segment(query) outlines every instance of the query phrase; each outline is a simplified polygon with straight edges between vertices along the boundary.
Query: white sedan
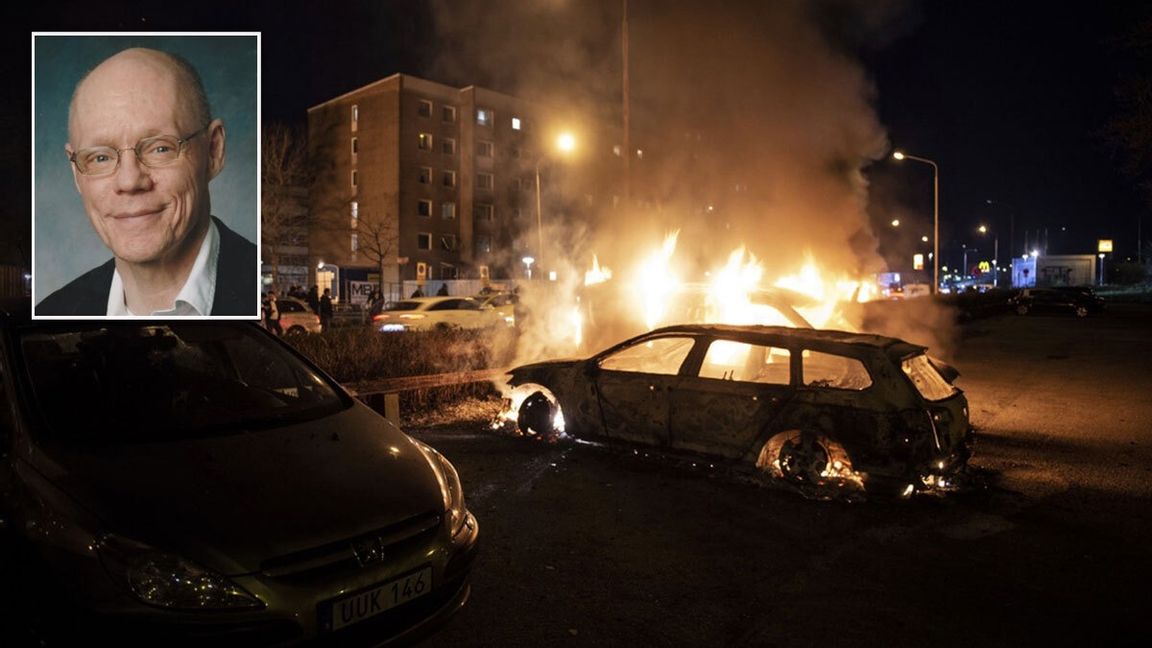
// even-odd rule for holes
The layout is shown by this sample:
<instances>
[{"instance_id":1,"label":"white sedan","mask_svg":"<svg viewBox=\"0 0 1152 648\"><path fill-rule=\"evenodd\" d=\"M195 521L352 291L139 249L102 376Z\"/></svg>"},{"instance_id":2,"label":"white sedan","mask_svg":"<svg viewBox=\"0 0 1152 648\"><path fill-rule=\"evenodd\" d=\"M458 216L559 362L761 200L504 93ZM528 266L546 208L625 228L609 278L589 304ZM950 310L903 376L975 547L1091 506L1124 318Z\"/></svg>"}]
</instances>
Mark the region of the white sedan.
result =
<instances>
[{"instance_id":1,"label":"white sedan","mask_svg":"<svg viewBox=\"0 0 1152 648\"><path fill-rule=\"evenodd\" d=\"M494 308L481 306L476 300L466 297L439 296L407 299L389 304L378 314L373 317L373 326L383 332L415 330L450 329L480 329L489 328L504 324L502 316Z\"/></svg>"}]
</instances>

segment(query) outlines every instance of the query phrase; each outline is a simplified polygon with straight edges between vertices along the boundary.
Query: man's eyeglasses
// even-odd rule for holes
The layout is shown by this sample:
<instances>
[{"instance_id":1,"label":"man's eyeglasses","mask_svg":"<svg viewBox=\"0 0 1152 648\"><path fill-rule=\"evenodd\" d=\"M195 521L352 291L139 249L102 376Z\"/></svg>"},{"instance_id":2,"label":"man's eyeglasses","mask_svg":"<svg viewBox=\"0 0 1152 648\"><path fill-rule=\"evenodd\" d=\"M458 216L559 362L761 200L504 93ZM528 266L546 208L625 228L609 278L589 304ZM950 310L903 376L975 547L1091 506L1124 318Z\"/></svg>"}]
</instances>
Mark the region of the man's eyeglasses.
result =
<instances>
[{"instance_id":1,"label":"man's eyeglasses","mask_svg":"<svg viewBox=\"0 0 1152 648\"><path fill-rule=\"evenodd\" d=\"M153 168L167 166L178 160L188 141L206 130L205 126L183 138L171 135L161 135L142 139L134 147L119 149L107 146L103 146L81 149L72 153L69 158L83 176L102 176L112 174L118 169L121 152L134 150L138 160L144 167Z\"/></svg>"}]
</instances>

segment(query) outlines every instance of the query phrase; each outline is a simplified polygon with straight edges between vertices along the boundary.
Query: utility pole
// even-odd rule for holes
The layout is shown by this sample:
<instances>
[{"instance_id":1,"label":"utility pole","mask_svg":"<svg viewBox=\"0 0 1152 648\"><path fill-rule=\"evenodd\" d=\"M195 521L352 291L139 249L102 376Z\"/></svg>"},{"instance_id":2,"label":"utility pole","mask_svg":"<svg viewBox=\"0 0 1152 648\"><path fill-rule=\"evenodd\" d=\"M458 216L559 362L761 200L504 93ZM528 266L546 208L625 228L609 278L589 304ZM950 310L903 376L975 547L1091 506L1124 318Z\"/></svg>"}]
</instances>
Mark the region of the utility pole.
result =
<instances>
[{"instance_id":1,"label":"utility pole","mask_svg":"<svg viewBox=\"0 0 1152 648\"><path fill-rule=\"evenodd\" d=\"M630 93L629 70L629 38L628 15L628 0L622 0L622 68L623 128L624 183L624 205L627 210L631 204L631 176L630 172L631 164L630 123Z\"/></svg>"}]
</instances>

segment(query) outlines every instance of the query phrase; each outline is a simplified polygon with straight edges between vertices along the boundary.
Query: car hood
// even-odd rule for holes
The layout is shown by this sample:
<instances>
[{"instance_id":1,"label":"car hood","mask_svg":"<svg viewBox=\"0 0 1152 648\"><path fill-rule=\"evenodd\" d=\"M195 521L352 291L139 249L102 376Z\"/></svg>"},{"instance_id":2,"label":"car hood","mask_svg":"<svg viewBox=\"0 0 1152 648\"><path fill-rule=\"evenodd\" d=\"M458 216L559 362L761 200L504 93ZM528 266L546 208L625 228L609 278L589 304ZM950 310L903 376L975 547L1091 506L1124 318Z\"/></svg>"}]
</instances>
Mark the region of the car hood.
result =
<instances>
[{"instance_id":1,"label":"car hood","mask_svg":"<svg viewBox=\"0 0 1152 648\"><path fill-rule=\"evenodd\" d=\"M352 408L315 421L212 438L169 443L82 450L54 448L38 458L38 470L102 522L107 530L165 550L176 551L214 570L230 575L258 571L261 561L344 540L423 513L444 511L438 478L416 443L374 412L357 402Z\"/></svg>"}]
</instances>

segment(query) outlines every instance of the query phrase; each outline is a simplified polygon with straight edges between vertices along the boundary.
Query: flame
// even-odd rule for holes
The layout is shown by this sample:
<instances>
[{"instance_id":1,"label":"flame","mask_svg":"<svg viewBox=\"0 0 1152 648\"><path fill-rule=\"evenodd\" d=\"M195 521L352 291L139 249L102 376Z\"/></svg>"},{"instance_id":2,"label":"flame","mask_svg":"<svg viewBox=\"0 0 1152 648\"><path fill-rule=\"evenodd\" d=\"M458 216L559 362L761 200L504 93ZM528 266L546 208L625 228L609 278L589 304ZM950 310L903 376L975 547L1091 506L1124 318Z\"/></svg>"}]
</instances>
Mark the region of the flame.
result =
<instances>
[{"instance_id":1,"label":"flame","mask_svg":"<svg viewBox=\"0 0 1152 648\"><path fill-rule=\"evenodd\" d=\"M612 272L609 268L600 266L596 255L594 253L593 257L592 268L585 273L585 278L584 285L587 286L602 283L612 278Z\"/></svg>"},{"instance_id":2,"label":"flame","mask_svg":"<svg viewBox=\"0 0 1152 648\"><path fill-rule=\"evenodd\" d=\"M680 287L680 280L672 267L671 260L676 248L679 230L675 230L666 236L661 250L654 253L641 263L636 275L637 279L634 289L639 293L640 300L643 305L643 320L648 329L652 329L665 322L665 317L670 299Z\"/></svg>"},{"instance_id":3,"label":"flame","mask_svg":"<svg viewBox=\"0 0 1152 648\"><path fill-rule=\"evenodd\" d=\"M626 281L616 276L593 255L591 267L585 274L584 286L614 282L630 312L619 314L648 330L674 323L719 323L747 325L807 326L855 331L859 330L844 314L845 304L879 298L876 284L847 276L832 277L809 252L798 272L768 280L765 265L743 246L730 252L725 263L707 273L707 283L687 283L682 280L675 256L679 233L677 229L666 235L661 246L642 258ZM569 319L577 331L568 337L583 342L584 311L578 306Z\"/></svg>"}]
</instances>

